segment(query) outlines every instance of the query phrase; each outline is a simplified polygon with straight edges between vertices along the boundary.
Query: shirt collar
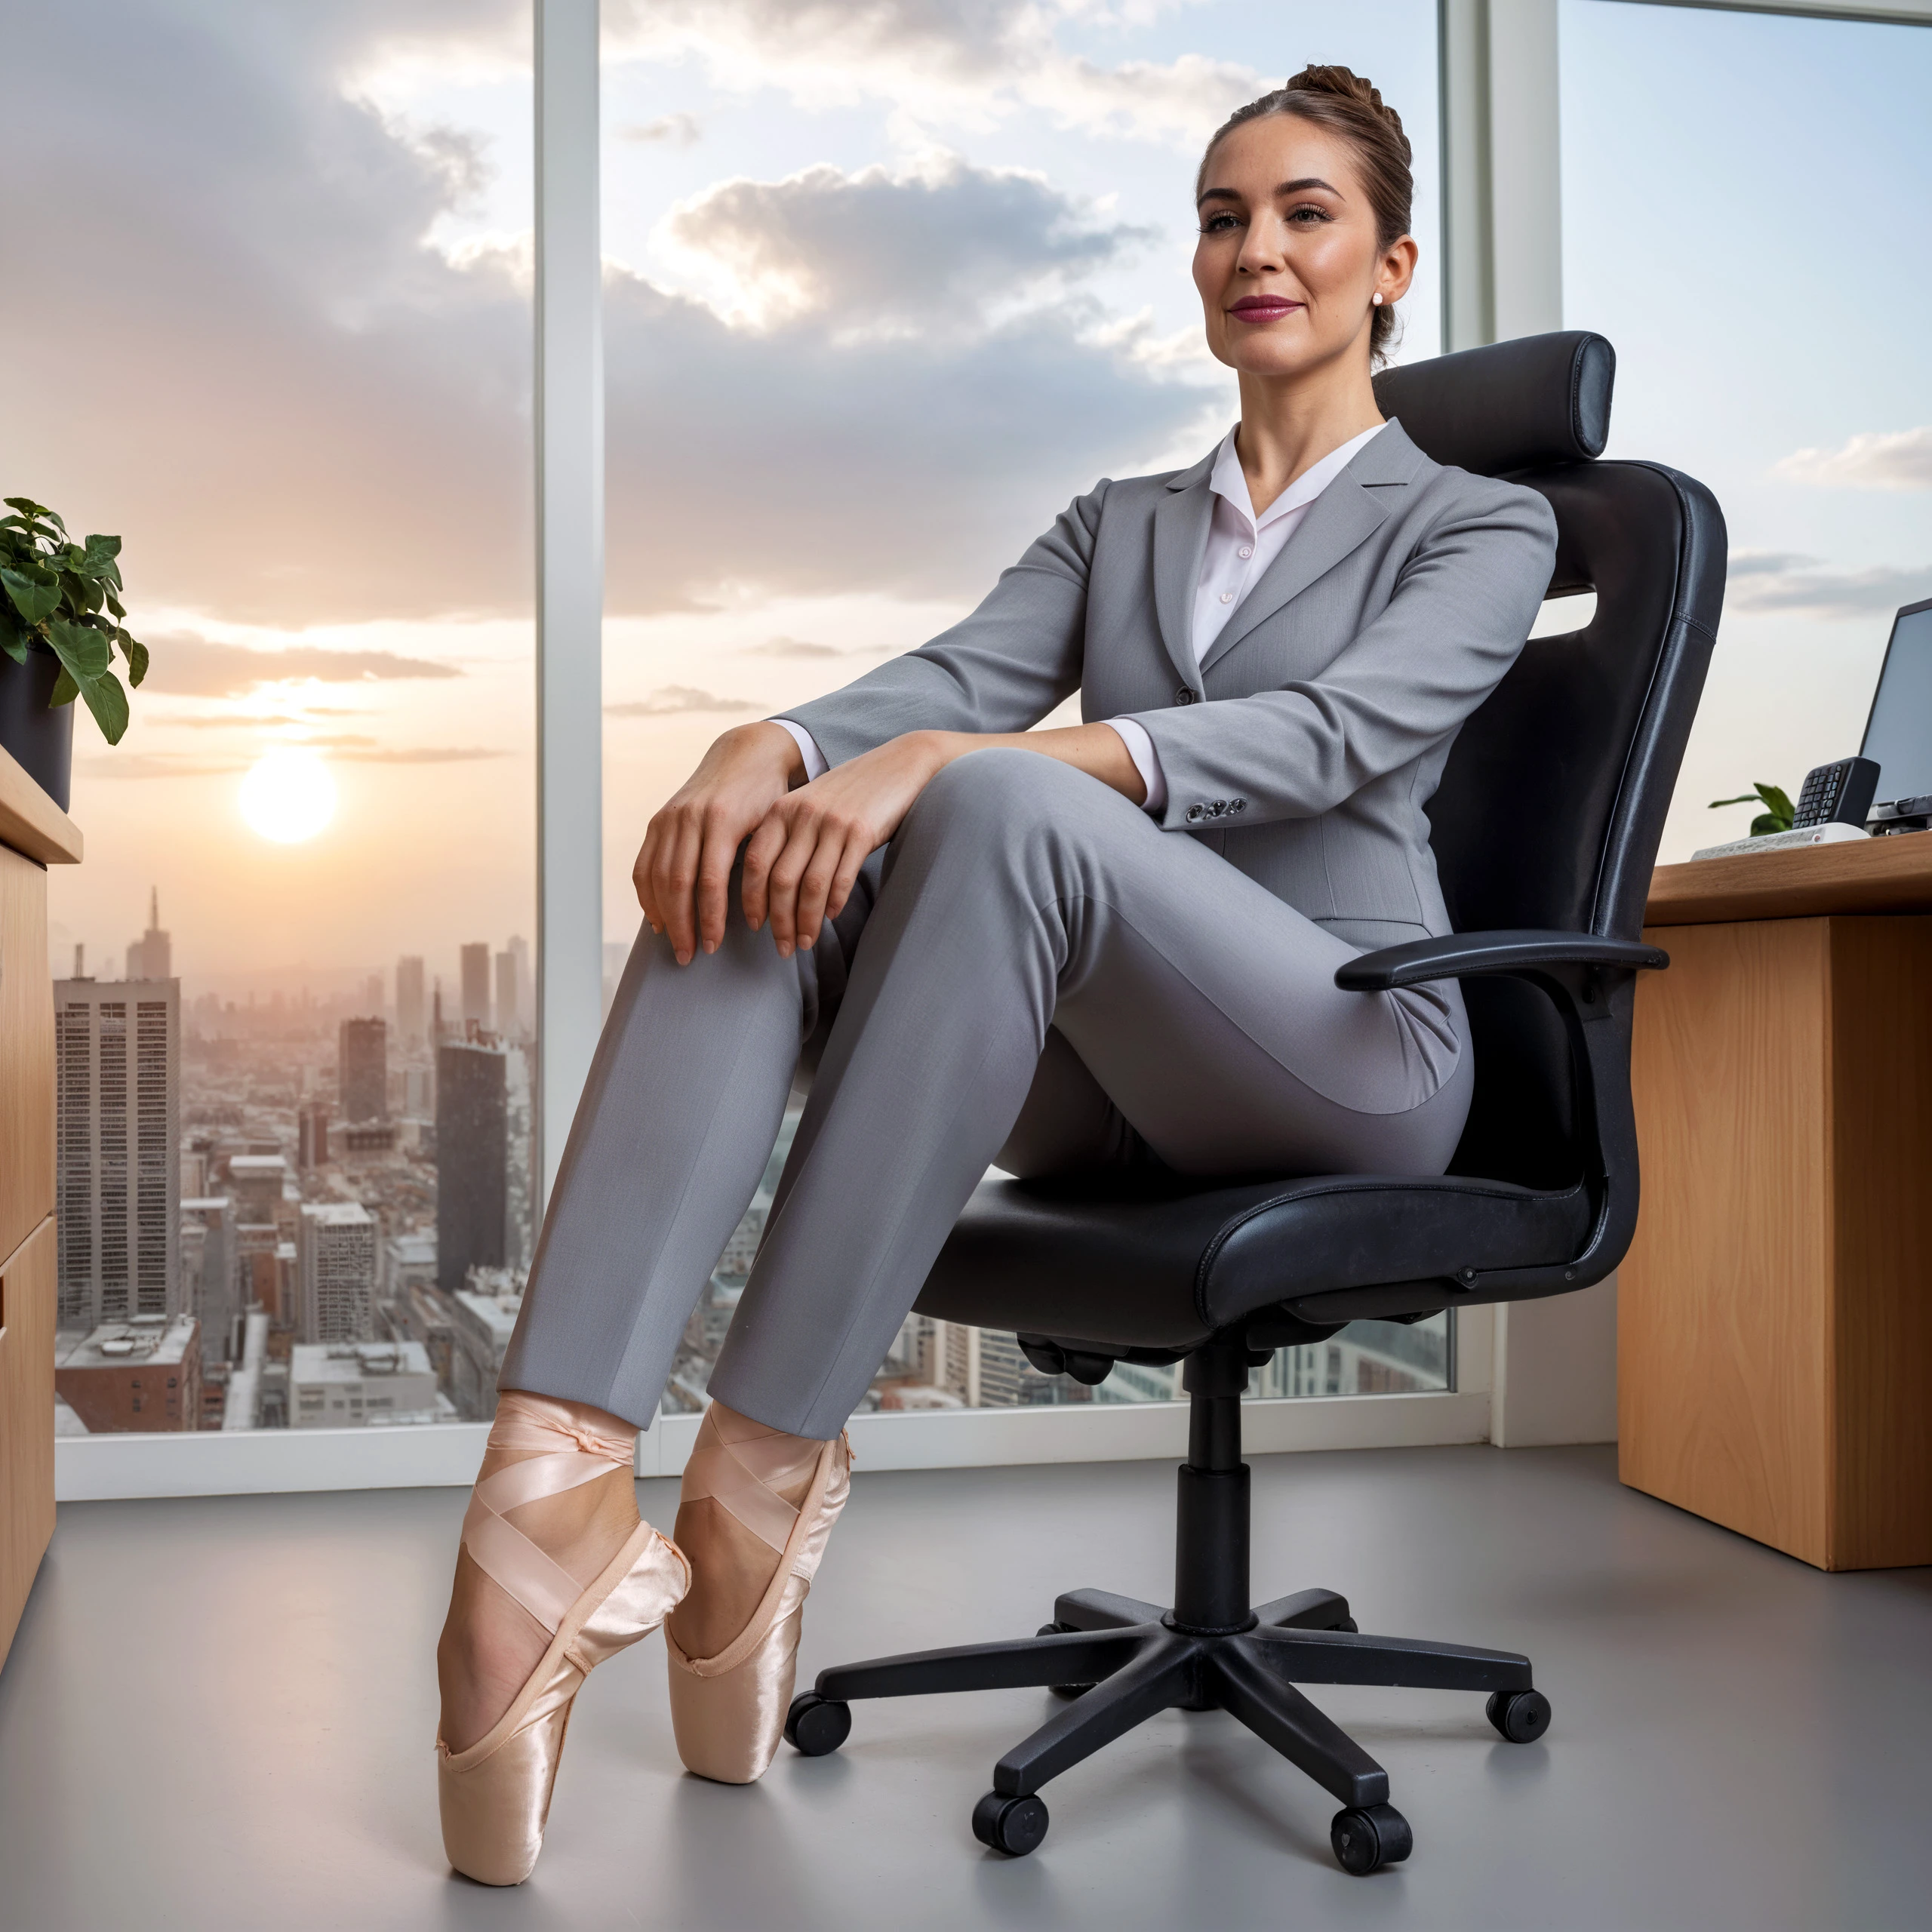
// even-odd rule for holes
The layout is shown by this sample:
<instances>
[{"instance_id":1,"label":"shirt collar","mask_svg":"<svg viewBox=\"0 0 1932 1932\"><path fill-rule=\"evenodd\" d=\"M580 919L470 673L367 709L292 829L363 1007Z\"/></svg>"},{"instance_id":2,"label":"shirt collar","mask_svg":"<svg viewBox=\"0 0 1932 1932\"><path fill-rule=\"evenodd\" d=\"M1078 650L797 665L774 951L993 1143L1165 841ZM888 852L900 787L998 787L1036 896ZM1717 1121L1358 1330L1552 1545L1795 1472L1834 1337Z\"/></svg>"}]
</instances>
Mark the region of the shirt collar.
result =
<instances>
[{"instance_id":1,"label":"shirt collar","mask_svg":"<svg viewBox=\"0 0 1932 1932\"><path fill-rule=\"evenodd\" d=\"M1367 430L1328 454L1297 478L1258 518L1254 516L1245 477L1235 449L1235 430L1230 430L1217 451L1209 481L1210 491L1223 498L1257 531L1312 502L1346 469L1358 452L1388 426L1385 423Z\"/></svg>"}]
</instances>

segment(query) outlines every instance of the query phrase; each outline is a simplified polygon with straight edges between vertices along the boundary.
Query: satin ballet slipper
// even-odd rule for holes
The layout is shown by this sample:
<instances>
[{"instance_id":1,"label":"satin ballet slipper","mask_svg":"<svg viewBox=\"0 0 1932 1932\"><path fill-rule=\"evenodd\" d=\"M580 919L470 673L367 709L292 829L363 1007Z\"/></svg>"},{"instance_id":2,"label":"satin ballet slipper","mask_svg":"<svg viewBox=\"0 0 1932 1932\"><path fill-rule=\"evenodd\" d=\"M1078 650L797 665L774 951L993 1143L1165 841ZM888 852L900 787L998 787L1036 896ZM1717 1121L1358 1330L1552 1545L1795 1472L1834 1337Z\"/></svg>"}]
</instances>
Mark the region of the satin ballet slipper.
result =
<instances>
[{"instance_id":1,"label":"satin ballet slipper","mask_svg":"<svg viewBox=\"0 0 1932 1932\"><path fill-rule=\"evenodd\" d=\"M749 1621L729 1646L707 1659L688 1657L666 1626L671 1715L678 1754L689 1770L709 1779L739 1785L757 1781L776 1754L793 1693L803 1606L833 1525L848 1500L851 1457L846 1436L820 1444L768 1429L713 1404L706 1414L684 1479L683 1503L710 1498L777 1555L777 1564ZM797 1481L809 1466L812 1472L804 1496L795 1507L774 1490Z\"/></svg>"},{"instance_id":2,"label":"satin ballet slipper","mask_svg":"<svg viewBox=\"0 0 1932 1932\"><path fill-rule=\"evenodd\" d=\"M504 1512L632 1466L634 1442L599 1437L574 1426L561 1404L512 1392L502 1397L491 1446L546 1451L495 1471L476 1484L461 1540L478 1567L552 1633L550 1644L508 1709L487 1734L467 1749L452 1754L439 1734L435 1746L443 1838L451 1865L468 1877L488 1885L513 1886L528 1878L540 1851L554 1783L575 1696L592 1668L654 1631L689 1588L690 1568L676 1546L643 1521L596 1576L586 1581L565 1569L507 1519Z\"/></svg>"}]
</instances>

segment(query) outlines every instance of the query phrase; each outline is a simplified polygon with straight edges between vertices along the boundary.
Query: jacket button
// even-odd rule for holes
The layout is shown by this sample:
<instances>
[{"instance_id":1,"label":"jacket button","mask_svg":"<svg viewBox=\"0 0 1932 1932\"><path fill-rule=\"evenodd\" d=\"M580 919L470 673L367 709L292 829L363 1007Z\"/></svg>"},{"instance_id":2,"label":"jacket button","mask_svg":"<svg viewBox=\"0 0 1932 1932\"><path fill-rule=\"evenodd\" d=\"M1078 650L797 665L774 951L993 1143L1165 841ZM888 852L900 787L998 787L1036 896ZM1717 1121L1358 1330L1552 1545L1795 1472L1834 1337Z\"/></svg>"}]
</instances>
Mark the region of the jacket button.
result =
<instances>
[{"instance_id":1,"label":"jacket button","mask_svg":"<svg viewBox=\"0 0 1932 1932\"><path fill-rule=\"evenodd\" d=\"M1195 703L1197 695L1192 688L1184 687L1176 691L1174 702L1178 706L1185 706Z\"/></svg>"},{"instance_id":2,"label":"jacket button","mask_svg":"<svg viewBox=\"0 0 1932 1932\"><path fill-rule=\"evenodd\" d=\"M1246 809L1247 801L1242 798L1236 798L1229 802L1229 810L1231 813L1238 814Z\"/></svg>"},{"instance_id":3,"label":"jacket button","mask_svg":"<svg viewBox=\"0 0 1932 1932\"><path fill-rule=\"evenodd\" d=\"M1198 823L1204 815L1204 808L1198 803L1189 807L1186 814L1186 821L1190 823Z\"/></svg>"},{"instance_id":4,"label":"jacket button","mask_svg":"<svg viewBox=\"0 0 1932 1932\"><path fill-rule=\"evenodd\" d=\"M1228 802L1225 800L1217 800L1214 801L1210 808L1211 816L1218 818L1226 814L1228 809Z\"/></svg>"}]
</instances>

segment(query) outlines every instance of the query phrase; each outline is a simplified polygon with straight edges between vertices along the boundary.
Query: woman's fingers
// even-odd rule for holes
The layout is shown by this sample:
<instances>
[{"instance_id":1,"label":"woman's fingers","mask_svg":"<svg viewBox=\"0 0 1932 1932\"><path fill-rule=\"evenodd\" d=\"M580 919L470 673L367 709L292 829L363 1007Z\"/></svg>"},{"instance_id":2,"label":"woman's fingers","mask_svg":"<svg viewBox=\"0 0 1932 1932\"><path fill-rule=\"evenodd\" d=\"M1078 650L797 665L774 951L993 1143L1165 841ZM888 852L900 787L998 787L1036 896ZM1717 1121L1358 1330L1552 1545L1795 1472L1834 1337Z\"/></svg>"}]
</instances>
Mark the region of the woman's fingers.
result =
<instances>
[{"instance_id":1,"label":"woman's fingers","mask_svg":"<svg viewBox=\"0 0 1932 1932\"><path fill-rule=\"evenodd\" d=\"M655 847L661 835L658 820L654 817L647 829L647 835L633 866L633 883L641 910L654 933L662 931L663 921L652 877L656 855Z\"/></svg>"},{"instance_id":2,"label":"woman's fingers","mask_svg":"<svg viewBox=\"0 0 1932 1932\"><path fill-rule=\"evenodd\" d=\"M694 812L680 811L661 846L653 878L665 930L680 964L688 963L696 950L694 896L702 848L702 824Z\"/></svg>"},{"instance_id":3,"label":"woman's fingers","mask_svg":"<svg viewBox=\"0 0 1932 1932\"><path fill-rule=\"evenodd\" d=\"M722 940L728 909L728 881L741 832L735 816L715 804L705 812L700 823L701 843L697 881L697 921L698 940L706 954L714 952Z\"/></svg>"},{"instance_id":4,"label":"woman's fingers","mask_svg":"<svg viewBox=\"0 0 1932 1932\"><path fill-rule=\"evenodd\" d=\"M801 876L794 918L799 946L808 947L815 945L828 909L828 898L848 845L857 841L852 828L841 820L829 819L821 824L819 838Z\"/></svg>"},{"instance_id":5,"label":"woman's fingers","mask_svg":"<svg viewBox=\"0 0 1932 1932\"><path fill-rule=\"evenodd\" d=\"M823 831L821 820L816 811L792 814L785 845L772 863L768 890L768 916L773 936L781 957L789 957L799 943L798 897L800 882L814 854Z\"/></svg>"},{"instance_id":6,"label":"woman's fingers","mask_svg":"<svg viewBox=\"0 0 1932 1932\"><path fill-rule=\"evenodd\" d=\"M781 804L773 808L760 823L746 844L741 884L741 904L748 925L755 931L761 928L768 916L768 881L772 863L783 849L790 834L789 819Z\"/></svg>"}]
</instances>

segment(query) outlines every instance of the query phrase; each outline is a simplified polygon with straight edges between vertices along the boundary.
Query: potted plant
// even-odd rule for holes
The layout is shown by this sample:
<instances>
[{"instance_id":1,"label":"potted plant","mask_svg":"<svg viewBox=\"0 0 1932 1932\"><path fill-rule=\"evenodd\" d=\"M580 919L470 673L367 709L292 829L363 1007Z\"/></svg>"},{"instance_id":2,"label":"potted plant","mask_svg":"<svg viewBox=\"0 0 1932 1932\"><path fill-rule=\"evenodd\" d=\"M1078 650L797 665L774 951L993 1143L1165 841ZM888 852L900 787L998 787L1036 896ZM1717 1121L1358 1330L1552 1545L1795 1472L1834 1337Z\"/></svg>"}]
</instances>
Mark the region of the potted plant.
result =
<instances>
[{"instance_id":1,"label":"potted plant","mask_svg":"<svg viewBox=\"0 0 1932 1932\"><path fill-rule=\"evenodd\" d=\"M1755 785L1752 792L1735 798L1711 801L1711 810L1742 804L1762 804L1765 808L1752 821L1749 835L1754 838L1780 834L1792 829L1795 812L1790 797L1781 787L1760 782Z\"/></svg>"},{"instance_id":2,"label":"potted plant","mask_svg":"<svg viewBox=\"0 0 1932 1932\"><path fill-rule=\"evenodd\" d=\"M117 646L127 660L129 684L138 687L146 673L149 651L124 628L118 536L93 534L75 543L57 514L27 497L5 498L9 514L0 520L0 743L65 811L69 803L73 699L83 697L109 744L118 743L129 721L128 697L112 666Z\"/></svg>"}]
</instances>

